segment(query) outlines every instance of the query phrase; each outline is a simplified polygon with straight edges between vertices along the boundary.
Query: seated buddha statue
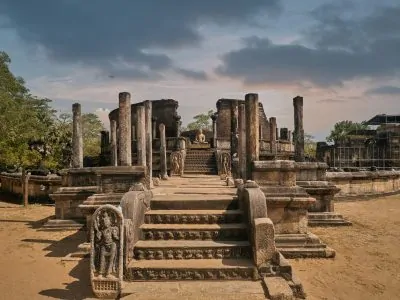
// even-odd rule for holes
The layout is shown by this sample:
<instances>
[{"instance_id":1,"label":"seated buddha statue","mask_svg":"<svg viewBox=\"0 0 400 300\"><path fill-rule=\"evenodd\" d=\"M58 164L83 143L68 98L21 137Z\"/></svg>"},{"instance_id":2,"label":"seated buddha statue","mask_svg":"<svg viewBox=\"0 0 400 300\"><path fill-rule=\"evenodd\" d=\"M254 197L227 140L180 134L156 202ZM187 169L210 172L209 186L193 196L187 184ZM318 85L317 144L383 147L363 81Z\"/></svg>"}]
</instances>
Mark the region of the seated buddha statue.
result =
<instances>
[{"instance_id":1,"label":"seated buddha statue","mask_svg":"<svg viewBox=\"0 0 400 300\"><path fill-rule=\"evenodd\" d=\"M207 144L205 134L204 136L203 132L201 128L196 135L195 142L195 143L202 144Z\"/></svg>"}]
</instances>

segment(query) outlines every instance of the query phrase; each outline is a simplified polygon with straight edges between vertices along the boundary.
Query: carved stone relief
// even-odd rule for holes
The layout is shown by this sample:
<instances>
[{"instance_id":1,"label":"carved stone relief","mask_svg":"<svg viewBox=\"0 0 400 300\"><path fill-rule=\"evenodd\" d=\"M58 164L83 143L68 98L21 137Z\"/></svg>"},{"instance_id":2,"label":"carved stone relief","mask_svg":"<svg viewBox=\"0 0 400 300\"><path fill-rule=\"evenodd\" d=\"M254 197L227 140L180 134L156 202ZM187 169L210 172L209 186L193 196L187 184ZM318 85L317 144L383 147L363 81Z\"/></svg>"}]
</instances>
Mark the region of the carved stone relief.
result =
<instances>
[{"instance_id":1,"label":"carved stone relief","mask_svg":"<svg viewBox=\"0 0 400 300\"><path fill-rule=\"evenodd\" d=\"M91 234L91 281L94 294L99 298L117 297L120 293L123 276L123 241L124 237L123 232L123 217L121 211L117 208L111 205L105 205L98 208L93 215L92 219Z\"/></svg>"},{"instance_id":2,"label":"carved stone relief","mask_svg":"<svg viewBox=\"0 0 400 300\"><path fill-rule=\"evenodd\" d=\"M232 176L231 175L231 157L229 153L225 152L221 152L218 156L218 167L219 175L224 178Z\"/></svg>"},{"instance_id":3,"label":"carved stone relief","mask_svg":"<svg viewBox=\"0 0 400 300\"><path fill-rule=\"evenodd\" d=\"M176 151L171 153L170 161L171 165L171 175L183 175L184 163L184 153L180 151Z\"/></svg>"}]
</instances>

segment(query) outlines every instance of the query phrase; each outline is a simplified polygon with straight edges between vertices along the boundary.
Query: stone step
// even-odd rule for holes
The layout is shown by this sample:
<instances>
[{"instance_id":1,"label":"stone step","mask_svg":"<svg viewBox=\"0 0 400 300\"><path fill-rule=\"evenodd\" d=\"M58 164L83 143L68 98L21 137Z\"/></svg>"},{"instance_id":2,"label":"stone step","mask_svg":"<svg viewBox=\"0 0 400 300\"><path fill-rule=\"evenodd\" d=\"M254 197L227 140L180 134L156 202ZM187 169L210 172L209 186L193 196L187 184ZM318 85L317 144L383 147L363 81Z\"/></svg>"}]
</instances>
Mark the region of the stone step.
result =
<instances>
[{"instance_id":1,"label":"stone step","mask_svg":"<svg viewBox=\"0 0 400 300\"><path fill-rule=\"evenodd\" d=\"M321 226L351 226L352 224L352 223L346 220L342 219L343 220L331 219L314 219L308 221L308 226L314 227Z\"/></svg>"},{"instance_id":2,"label":"stone step","mask_svg":"<svg viewBox=\"0 0 400 300\"><path fill-rule=\"evenodd\" d=\"M85 224L72 220L54 219L50 219L38 230L41 231L64 231L75 230L79 230L83 229L84 225Z\"/></svg>"},{"instance_id":3,"label":"stone step","mask_svg":"<svg viewBox=\"0 0 400 300\"><path fill-rule=\"evenodd\" d=\"M158 281L149 281L145 282L141 281L125 282L121 295L121 299L126 300L176 300L180 299L191 300L198 300L202 299L213 300L241 300L245 299L258 300L265 300L265 292L260 281L239 280L223 281L216 280L212 281L205 281L188 280L184 281L168 281L164 282ZM96 299L84 299L87 300L98 300Z\"/></svg>"},{"instance_id":4,"label":"stone step","mask_svg":"<svg viewBox=\"0 0 400 300\"><path fill-rule=\"evenodd\" d=\"M252 257L251 246L248 241L207 241L169 240L145 241L141 240L136 243L134 250L134 258L138 260L146 259L147 260L167 260L174 259L178 260L183 259L211 259L250 258Z\"/></svg>"},{"instance_id":5,"label":"stone step","mask_svg":"<svg viewBox=\"0 0 400 300\"><path fill-rule=\"evenodd\" d=\"M164 209L172 210L233 210L238 209L239 204L237 197L228 195L215 195L193 194L192 195L186 194L178 195L155 195L151 201L151 210L166 210Z\"/></svg>"},{"instance_id":6,"label":"stone step","mask_svg":"<svg viewBox=\"0 0 400 300\"><path fill-rule=\"evenodd\" d=\"M243 210L151 210L145 213L145 222L149 224L149 223L158 224L194 224L192 223L201 224L211 224L234 223L239 223L243 221Z\"/></svg>"},{"instance_id":7,"label":"stone step","mask_svg":"<svg viewBox=\"0 0 400 300\"><path fill-rule=\"evenodd\" d=\"M216 169L215 171L206 171L196 170L192 170L188 171L184 170L184 173L193 174L198 174L213 175L217 174L217 173Z\"/></svg>"},{"instance_id":8,"label":"stone step","mask_svg":"<svg viewBox=\"0 0 400 300\"><path fill-rule=\"evenodd\" d=\"M143 236L145 240L218 240L247 240L247 225L243 223L232 223L230 224L143 224L141 227Z\"/></svg>"},{"instance_id":9,"label":"stone step","mask_svg":"<svg viewBox=\"0 0 400 300\"><path fill-rule=\"evenodd\" d=\"M258 272L251 259L220 259L186 260L177 260L147 260L131 261L128 266L125 277L125 281L137 281L158 280L162 281L169 280L253 280L258 278Z\"/></svg>"},{"instance_id":10,"label":"stone step","mask_svg":"<svg viewBox=\"0 0 400 300\"><path fill-rule=\"evenodd\" d=\"M280 248L277 244L277 248L280 253L286 258L294 259L295 258L334 258L335 256L335 251L332 249L328 247L316 248L305 247L289 248Z\"/></svg>"},{"instance_id":11,"label":"stone step","mask_svg":"<svg viewBox=\"0 0 400 300\"><path fill-rule=\"evenodd\" d=\"M308 214L308 218L309 220L318 219L318 220L323 219L331 220L334 219L343 220L343 216L340 214L328 212L324 213L326 212L319 213L315 212L309 212Z\"/></svg>"},{"instance_id":12,"label":"stone step","mask_svg":"<svg viewBox=\"0 0 400 300\"><path fill-rule=\"evenodd\" d=\"M167 187L165 188L161 186L158 189L154 190L153 194L154 196L159 195L170 194L177 195L186 194L191 195L189 194L204 195L229 195L234 196L237 194L237 190L234 188L221 186L220 189L209 189L204 187Z\"/></svg>"}]
</instances>

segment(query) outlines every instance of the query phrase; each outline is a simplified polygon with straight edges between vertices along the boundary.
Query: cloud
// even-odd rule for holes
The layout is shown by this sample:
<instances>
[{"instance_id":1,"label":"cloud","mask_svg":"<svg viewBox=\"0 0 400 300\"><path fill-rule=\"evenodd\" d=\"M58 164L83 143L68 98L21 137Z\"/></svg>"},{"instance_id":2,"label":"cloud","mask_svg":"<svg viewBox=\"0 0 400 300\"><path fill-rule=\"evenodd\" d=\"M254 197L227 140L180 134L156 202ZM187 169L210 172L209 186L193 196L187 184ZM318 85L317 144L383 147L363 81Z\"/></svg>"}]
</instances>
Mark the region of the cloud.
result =
<instances>
[{"instance_id":1,"label":"cloud","mask_svg":"<svg viewBox=\"0 0 400 300\"><path fill-rule=\"evenodd\" d=\"M322 100L317 100L317 103L335 103L333 104L338 103L345 103L349 101L342 99L320 99Z\"/></svg>"},{"instance_id":2,"label":"cloud","mask_svg":"<svg viewBox=\"0 0 400 300\"><path fill-rule=\"evenodd\" d=\"M176 68L175 71L179 74L187 78L197 80L204 81L208 79L208 78L207 74L203 71L197 71L185 69L180 68Z\"/></svg>"},{"instance_id":3,"label":"cloud","mask_svg":"<svg viewBox=\"0 0 400 300\"><path fill-rule=\"evenodd\" d=\"M400 6L382 7L365 16L354 17L351 10L351 6L344 2L340 5L336 4L323 5L314 10L309 14L315 19L315 25L305 31L301 40L292 44L275 44L267 38L254 36L243 39L243 47L226 53L221 56L221 64L216 69L217 74L241 80L246 84L273 84L277 83L296 84L303 84L308 82L321 87L338 86L343 86L344 82L364 78L382 78L386 76L397 76L400 72L400 62L398 55L400 48Z\"/></svg>"},{"instance_id":4,"label":"cloud","mask_svg":"<svg viewBox=\"0 0 400 300\"><path fill-rule=\"evenodd\" d=\"M200 25L209 22L221 25L235 25L252 24L254 16L264 13L274 15L280 12L280 0L254 0L247 2L240 0L199 1L195 0L178 1L172 0L156 1L152 0L116 1L99 0L93 1L74 1L62 0L56 1L44 0L39 3L2 0L0 4L0 18L5 18L6 22L1 23L1 27L14 29L21 39L29 45L42 48L53 61L66 64L77 63L96 68L105 76L111 75L117 77L149 80L162 78L161 71L173 68L173 61L160 50L199 46L204 37L199 32ZM193 78L200 78L205 75L186 70L180 73Z\"/></svg>"},{"instance_id":5,"label":"cloud","mask_svg":"<svg viewBox=\"0 0 400 300\"><path fill-rule=\"evenodd\" d=\"M379 87L370 89L365 92L366 95L400 95L400 87L392 86L381 86Z\"/></svg>"}]
</instances>

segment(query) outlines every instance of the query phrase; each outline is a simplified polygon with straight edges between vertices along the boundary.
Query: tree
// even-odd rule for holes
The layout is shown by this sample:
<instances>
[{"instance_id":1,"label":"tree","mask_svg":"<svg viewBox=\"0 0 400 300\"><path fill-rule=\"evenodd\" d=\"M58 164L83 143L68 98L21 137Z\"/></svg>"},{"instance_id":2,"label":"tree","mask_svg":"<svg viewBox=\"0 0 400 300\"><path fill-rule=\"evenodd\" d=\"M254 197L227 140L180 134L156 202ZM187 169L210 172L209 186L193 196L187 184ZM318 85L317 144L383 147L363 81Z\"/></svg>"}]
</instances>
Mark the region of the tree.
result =
<instances>
[{"instance_id":1,"label":"tree","mask_svg":"<svg viewBox=\"0 0 400 300\"><path fill-rule=\"evenodd\" d=\"M101 132L104 128L103 124L97 115L93 113L82 114L83 139L84 149L84 156L99 156L101 149Z\"/></svg>"},{"instance_id":2,"label":"tree","mask_svg":"<svg viewBox=\"0 0 400 300\"><path fill-rule=\"evenodd\" d=\"M211 131L212 130L212 126L211 117L215 112L213 110L209 110L207 113L199 114L193 117L194 121L188 124L186 130L197 130L202 129Z\"/></svg>"},{"instance_id":3,"label":"tree","mask_svg":"<svg viewBox=\"0 0 400 300\"><path fill-rule=\"evenodd\" d=\"M31 95L26 87L23 79L12 74L9 67L12 59L4 52L0 52L0 165L4 167L12 167L34 168L39 166L58 169L68 167L72 149L72 118L70 114L62 114L58 116L51 107L51 100L46 98L42 99ZM100 132L104 128L96 114L82 114L83 127L84 155L95 156L100 153Z\"/></svg>"},{"instance_id":4,"label":"tree","mask_svg":"<svg viewBox=\"0 0 400 300\"><path fill-rule=\"evenodd\" d=\"M364 122L358 123L346 120L347 121L341 121L335 124L333 130L332 128L330 135L325 139L329 142L333 142L336 143L340 141L342 141L348 136L351 131L368 129L368 125Z\"/></svg>"},{"instance_id":5,"label":"tree","mask_svg":"<svg viewBox=\"0 0 400 300\"><path fill-rule=\"evenodd\" d=\"M313 136L309 134L305 134L304 147L304 151L306 156L315 158L316 156L316 146L317 146L314 136Z\"/></svg>"}]
</instances>

